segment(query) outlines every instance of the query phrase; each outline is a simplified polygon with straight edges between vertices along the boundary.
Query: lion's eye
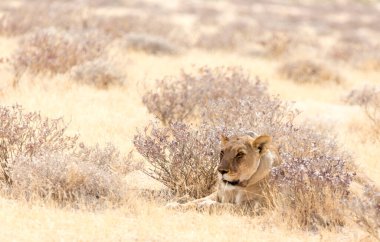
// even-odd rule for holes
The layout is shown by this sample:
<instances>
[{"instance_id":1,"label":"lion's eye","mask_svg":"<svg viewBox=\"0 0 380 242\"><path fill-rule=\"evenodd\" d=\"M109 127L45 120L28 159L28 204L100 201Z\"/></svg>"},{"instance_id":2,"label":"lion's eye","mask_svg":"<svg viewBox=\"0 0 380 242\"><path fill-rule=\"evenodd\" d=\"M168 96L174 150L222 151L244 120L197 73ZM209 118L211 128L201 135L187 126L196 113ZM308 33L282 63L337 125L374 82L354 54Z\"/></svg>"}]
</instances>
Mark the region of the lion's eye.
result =
<instances>
[{"instance_id":1,"label":"lion's eye","mask_svg":"<svg viewBox=\"0 0 380 242\"><path fill-rule=\"evenodd\" d=\"M224 155L224 151L221 151L220 154L220 158L221 160Z\"/></svg>"},{"instance_id":2,"label":"lion's eye","mask_svg":"<svg viewBox=\"0 0 380 242\"><path fill-rule=\"evenodd\" d=\"M240 158L244 157L245 153L241 152L239 152L236 156L237 159L242 159Z\"/></svg>"}]
</instances>

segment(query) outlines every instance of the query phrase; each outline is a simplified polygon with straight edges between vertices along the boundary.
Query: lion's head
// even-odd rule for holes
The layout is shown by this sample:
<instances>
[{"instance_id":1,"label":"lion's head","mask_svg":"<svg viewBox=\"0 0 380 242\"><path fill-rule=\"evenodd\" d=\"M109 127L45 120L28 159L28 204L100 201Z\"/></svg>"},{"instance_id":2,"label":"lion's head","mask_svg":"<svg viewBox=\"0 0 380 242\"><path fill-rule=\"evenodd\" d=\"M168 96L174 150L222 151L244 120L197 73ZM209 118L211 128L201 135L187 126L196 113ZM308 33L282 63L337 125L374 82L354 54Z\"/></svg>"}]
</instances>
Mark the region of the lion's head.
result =
<instances>
[{"instance_id":1,"label":"lion's head","mask_svg":"<svg viewBox=\"0 0 380 242\"><path fill-rule=\"evenodd\" d=\"M221 136L221 144L220 163L218 167L218 175L220 180L224 183L231 185L241 185L248 181L258 169L261 157L266 153L271 142L271 137L266 135L262 135L254 138L248 135L243 136L236 136L229 138L225 136Z\"/></svg>"}]
</instances>

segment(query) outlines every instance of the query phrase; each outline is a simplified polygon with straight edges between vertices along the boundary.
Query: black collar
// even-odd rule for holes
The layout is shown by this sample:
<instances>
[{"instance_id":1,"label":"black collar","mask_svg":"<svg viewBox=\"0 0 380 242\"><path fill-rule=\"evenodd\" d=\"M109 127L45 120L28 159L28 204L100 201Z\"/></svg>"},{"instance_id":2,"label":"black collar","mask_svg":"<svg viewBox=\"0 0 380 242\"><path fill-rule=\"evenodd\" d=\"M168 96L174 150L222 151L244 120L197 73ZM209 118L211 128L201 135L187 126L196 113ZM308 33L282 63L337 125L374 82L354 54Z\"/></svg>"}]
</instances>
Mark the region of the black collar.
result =
<instances>
[{"instance_id":1,"label":"black collar","mask_svg":"<svg viewBox=\"0 0 380 242\"><path fill-rule=\"evenodd\" d=\"M226 184L228 184L234 186L238 186L240 182L239 180L233 181L229 181L222 179L222 182Z\"/></svg>"}]
</instances>

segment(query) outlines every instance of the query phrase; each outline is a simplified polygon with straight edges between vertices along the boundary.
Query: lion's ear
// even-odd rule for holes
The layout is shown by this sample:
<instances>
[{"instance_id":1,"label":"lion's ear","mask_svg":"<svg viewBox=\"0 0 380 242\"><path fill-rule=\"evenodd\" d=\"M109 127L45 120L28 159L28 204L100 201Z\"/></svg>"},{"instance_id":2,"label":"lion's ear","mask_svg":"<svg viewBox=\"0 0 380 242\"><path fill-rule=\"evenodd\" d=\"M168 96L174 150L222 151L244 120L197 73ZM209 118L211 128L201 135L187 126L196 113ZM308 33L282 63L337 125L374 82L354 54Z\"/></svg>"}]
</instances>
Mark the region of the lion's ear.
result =
<instances>
[{"instance_id":1,"label":"lion's ear","mask_svg":"<svg viewBox=\"0 0 380 242\"><path fill-rule=\"evenodd\" d=\"M261 135L254 140L252 144L253 147L258 149L260 153L264 152L267 148L271 142L272 141L272 137L267 135Z\"/></svg>"},{"instance_id":2,"label":"lion's ear","mask_svg":"<svg viewBox=\"0 0 380 242\"><path fill-rule=\"evenodd\" d=\"M221 144L224 145L229 141L229 138L226 136L222 134L221 137Z\"/></svg>"}]
</instances>

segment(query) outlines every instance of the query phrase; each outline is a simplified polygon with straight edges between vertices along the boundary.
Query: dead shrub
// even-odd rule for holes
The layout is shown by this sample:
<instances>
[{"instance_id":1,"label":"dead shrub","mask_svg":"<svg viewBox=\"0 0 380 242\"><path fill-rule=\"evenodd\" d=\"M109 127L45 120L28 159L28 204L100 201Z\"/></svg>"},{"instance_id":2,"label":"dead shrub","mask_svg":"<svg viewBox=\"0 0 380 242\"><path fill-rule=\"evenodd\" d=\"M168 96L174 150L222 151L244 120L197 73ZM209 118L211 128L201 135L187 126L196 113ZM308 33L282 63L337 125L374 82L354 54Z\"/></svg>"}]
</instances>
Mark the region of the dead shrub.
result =
<instances>
[{"instance_id":1,"label":"dead shrub","mask_svg":"<svg viewBox=\"0 0 380 242\"><path fill-rule=\"evenodd\" d=\"M208 195L212 192L216 181L216 168L218 164L219 150L218 133L211 129L204 127L195 128L183 123L177 122L163 127L156 123L152 123L141 132L134 137L134 144L138 152L148 161L150 166L145 171L145 173L164 184L174 193L179 196L189 195L193 197L198 198Z\"/></svg>"},{"instance_id":2,"label":"dead shrub","mask_svg":"<svg viewBox=\"0 0 380 242\"><path fill-rule=\"evenodd\" d=\"M79 83L94 85L99 88L107 88L113 85L122 85L124 82L124 78L116 68L109 61L98 58L73 67L70 71L71 78Z\"/></svg>"},{"instance_id":3,"label":"dead shrub","mask_svg":"<svg viewBox=\"0 0 380 242\"><path fill-rule=\"evenodd\" d=\"M29 70L32 74L43 73L55 74L58 73L64 73L69 70L74 66L99 57L104 53L104 49L106 45L106 38L97 32L71 33L51 28L38 31L22 39L21 41L19 50L13 55L12 61L17 76L20 76L24 71Z\"/></svg>"},{"instance_id":4,"label":"dead shrub","mask_svg":"<svg viewBox=\"0 0 380 242\"><path fill-rule=\"evenodd\" d=\"M271 188L267 198L274 201L273 208L277 210L290 225L307 228L322 226L330 226L345 224L344 210L346 206L342 205L342 201L348 200L349 186L354 175L354 166L350 157L340 150L334 138L326 132L312 128L296 126L295 122L298 112L282 101L263 92L258 95L218 95L203 100L197 116L200 121L193 126L182 123L171 123L167 126L156 128L147 127L144 132L135 137L135 146L154 168L149 171L152 177L163 182L180 195L186 194L197 197L210 194L215 183L215 179L206 179L215 175L215 168L218 164L219 134L236 135L248 134L252 132L259 134L268 134L273 136L274 145L278 151L283 164L273 169L271 177ZM170 100L182 99L187 101L187 97L178 97L174 95L184 95L181 91L180 85L176 85L176 92L171 92ZM196 96L198 89L190 89L188 84L184 86L190 90L185 92ZM204 174L203 167L207 165L214 167ZM193 193L195 189L203 188L202 193ZM190 186L189 177L197 181ZM174 102L167 100L162 96L168 105ZM191 189L178 188L179 183L182 187L191 187ZM176 112L176 110L167 108L168 112ZM238 84L232 81L237 89ZM206 162L199 165L199 161Z\"/></svg>"},{"instance_id":5,"label":"dead shrub","mask_svg":"<svg viewBox=\"0 0 380 242\"><path fill-rule=\"evenodd\" d=\"M268 37L259 42L260 43L264 49L265 55L272 58L277 58L284 55L285 54L289 51L290 47L294 47L295 44L293 39L291 39L288 35L281 33L273 33Z\"/></svg>"},{"instance_id":6,"label":"dead shrub","mask_svg":"<svg viewBox=\"0 0 380 242\"><path fill-rule=\"evenodd\" d=\"M145 26L144 24L146 20L138 16L132 15L128 15L122 16L107 18L97 17L92 18L93 26L101 30L115 38L119 38L123 37L126 33L133 32L143 32L151 34L155 31L161 31L166 34L170 31L164 24L161 24L161 21L156 22L152 21L150 25L148 22Z\"/></svg>"},{"instance_id":7,"label":"dead shrub","mask_svg":"<svg viewBox=\"0 0 380 242\"><path fill-rule=\"evenodd\" d=\"M254 40L257 33L255 26L248 21L240 20L230 22L219 27L213 31L201 32L195 41L194 46L205 49L222 50L232 50L239 49L247 45L249 42ZM196 27L198 31L199 27Z\"/></svg>"},{"instance_id":8,"label":"dead shrub","mask_svg":"<svg viewBox=\"0 0 380 242\"><path fill-rule=\"evenodd\" d=\"M339 84L343 81L342 77L341 77L334 71L327 66L313 61L307 60L299 60L283 64L279 69L279 73L284 77L298 83L322 83L331 82Z\"/></svg>"},{"instance_id":9,"label":"dead shrub","mask_svg":"<svg viewBox=\"0 0 380 242\"><path fill-rule=\"evenodd\" d=\"M271 171L267 199L272 202L270 208L278 212L279 216L291 226L315 230L321 227L339 227L351 222L355 222L362 226L360 221L355 219L355 202L358 198L357 194L350 193L350 186L353 179L360 181L362 177L356 177L356 168L351 157L340 149L335 138L330 131L314 127L304 122L299 126L296 121L299 112L293 109L291 105L267 94L265 86L251 84L250 88L243 91L241 95L236 95L250 80L239 75L226 75L222 72L213 72L202 68L199 75L182 74L181 79L172 81L164 80L157 82L157 91L148 93L144 101L150 111L163 121L164 127L157 124L149 126L135 137L134 142L136 149L149 163L147 173L167 186L179 196L186 195L200 197L212 193L215 183L215 168L218 163L219 135L224 134L228 136L254 133L272 135L273 143L282 163ZM376 220L372 213L367 212L364 217L368 220ZM190 117L197 122L187 123ZM234 84L227 88L226 83ZM222 91L217 87L223 87Z\"/></svg>"},{"instance_id":10,"label":"dead shrub","mask_svg":"<svg viewBox=\"0 0 380 242\"><path fill-rule=\"evenodd\" d=\"M78 3L68 3L53 1L39 1L41 2L34 1L32 2L24 2L20 7L9 9L4 15L0 17L0 35L18 35L44 28L54 27L65 30L81 30L86 26L87 20L85 8L78 8Z\"/></svg>"},{"instance_id":11,"label":"dead shrub","mask_svg":"<svg viewBox=\"0 0 380 242\"><path fill-rule=\"evenodd\" d=\"M380 140L380 92L377 92L371 99L370 101L365 104L361 104L364 109L366 114L370 121L371 121L374 133L374 137L378 140Z\"/></svg>"},{"instance_id":12,"label":"dead shrub","mask_svg":"<svg viewBox=\"0 0 380 242\"><path fill-rule=\"evenodd\" d=\"M108 159L109 154L97 149L88 149L84 153L75 155L63 152L42 152L31 157L21 156L17 157L12 167L11 178L14 182L11 187L10 196L17 198L24 198L28 200L39 199L41 198L47 201L54 201L61 205L68 205L74 203L81 203L86 205L108 203L120 203L125 196L126 189L123 184L121 175L111 169L108 163L113 161ZM102 159L97 158L93 160L94 156L99 154L103 156ZM84 154L90 154L92 158L87 158Z\"/></svg>"},{"instance_id":13,"label":"dead shrub","mask_svg":"<svg viewBox=\"0 0 380 242\"><path fill-rule=\"evenodd\" d=\"M350 91L350 92L344 99L345 102L351 105L359 105L364 110L366 115L372 124L372 129L373 133L372 134L375 139L380 140L380 91L379 87L375 86L365 86L358 89L354 89Z\"/></svg>"},{"instance_id":14,"label":"dead shrub","mask_svg":"<svg viewBox=\"0 0 380 242\"><path fill-rule=\"evenodd\" d=\"M280 156L282 160L282 164L272 170L272 179L274 186L274 195L276 203L276 209L291 223L297 224L298 226L317 229L320 226L341 226L347 222L345 218L347 206L342 206L342 202L349 200L349 187L355 174L352 169L352 162L351 158L340 152L334 140L323 135L316 135L314 130L297 130L290 139L298 139L297 142L291 141L279 150ZM304 145L300 142L308 142Z\"/></svg>"},{"instance_id":15,"label":"dead shrub","mask_svg":"<svg viewBox=\"0 0 380 242\"><path fill-rule=\"evenodd\" d=\"M256 79L256 81L252 80L249 75L240 69L231 67L227 68L220 67L212 69L207 67L203 67L198 70L196 74L192 74L184 72L177 78L169 77L156 81L156 89L148 92L143 97L143 102L151 113L152 113L165 124L173 122L188 120L194 118L204 104L208 101L220 98L233 99L245 96L260 96L266 92L266 88L260 80Z\"/></svg>"},{"instance_id":16,"label":"dead shrub","mask_svg":"<svg viewBox=\"0 0 380 242\"><path fill-rule=\"evenodd\" d=\"M22 155L30 157L38 153L42 150L50 150L53 152L61 150L71 151L73 150L77 140L76 136L73 137L65 135L66 125L64 124L62 119L48 119L41 117L41 115L37 113L24 113L20 106L14 106L10 108L6 107L0 106L0 117L1 121L0 126L0 137L1 141L0 146L0 156L3 176L7 184L13 184L10 173L14 162L18 156Z\"/></svg>"},{"instance_id":17,"label":"dead shrub","mask_svg":"<svg viewBox=\"0 0 380 242\"><path fill-rule=\"evenodd\" d=\"M364 106L372 102L380 92L380 88L379 88L375 86L365 86L363 87L358 89L354 89L350 91L348 95L343 99L347 104L352 105L357 105Z\"/></svg>"},{"instance_id":18,"label":"dead shrub","mask_svg":"<svg viewBox=\"0 0 380 242\"><path fill-rule=\"evenodd\" d=\"M153 14L147 14L146 16L132 15L127 15L116 17L111 17L107 18L101 17L96 16L91 18L91 28L95 28L104 32L112 38L123 38L123 36L130 34L153 36L157 39L158 38L163 39L172 44L176 46L188 46L186 35L182 28L175 24L169 20L163 20L161 16L157 16Z\"/></svg>"},{"instance_id":19,"label":"dead shrub","mask_svg":"<svg viewBox=\"0 0 380 242\"><path fill-rule=\"evenodd\" d=\"M364 228L368 233L378 240L380 240L380 194L374 186L366 186L364 193L362 197L355 197L348 205L352 216L360 226Z\"/></svg>"},{"instance_id":20,"label":"dead shrub","mask_svg":"<svg viewBox=\"0 0 380 242\"><path fill-rule=\"evenodd\" d=\"M290 133L294 126L294 120L298 114L298 111L292 109L278 98L269 96L267 93L259 96L247 96L234 99L230 99L220 98L216 100L211 100L203 105L201 112L201 117L202 121L214 127L223 127L223 130L232 134L243 133L251 131L260 134L268 134L272 136L276 145L286 142L287 137L283 133Z\"/></svg>"},{"instance_id":21,"label":"dead shrub","mask_svg":"<svg viewBox=\"0 0 380 242\"><path fill-rule=\"evenodd\" d=\"M25 199L29 200L38 199L45 201L54 201L61 205L77 204L81 203L88 204L103 204L108 203L113 204L121 202L125 197L125 189L123 189L122 176L135 168L128 158L122 156L117 149L110 144L103 148L97 147L87 147L77 142L77 136L67 136L66 127L62 119L48 119L35 112L30 113L24 112L20 106L0 107L0 159L2 171L2 181L1 190L4 195L19 199Z\"/></svg>"},{"instance_id":22,"label":"dead shrub","mask_svg":"<svg viewBox=\"0 0 380 242\"><path fill-rule=\"evenodd\" d=\"M361 46L359 44L355 43L350 43L338 42L333 45L329 52L329 56L334 60L341 61L348 63L350 63L352 59L355 54L356 53L361 50Z\"/></svg>"},{"instance_id":23,"label":"dead shrub","mask_svg":"<svg viewBox=\"0 0 380 242\"><path fill-rule=\"evenodd\" d=\"M379 71L380 69L380 56L379 52L380 50L380 46L376 46L376 47L371 48L367 51L358 53L357 57L356 55L354 62L355 60L356 66L360 69L370 71Z\"/></svg>"},{"instance_id":24,"label":"dead shrub","mask_svg":"<svg viewBox=\"0 0 380 242\"><path fill-rule=\"evenodd\" d=\"M238 38L234 33L228 34L225 33L221 31L215 31L217 32L205 33L201 33L197 39L194 46L204 49L219 50L232 50L236 48L238 44L237 43L237 38Z\"/></svg>"},{"instance_id":25,"label":"dead shrub","mask_svg":"<svg viewBox=\"0 0 380 242\"><path fill-rule=\"evenodd\" d=\"M125 47L129 49L136 50L144 51L151 54L175 54L179 52L178 48L177 46L166 39L161 37L147 34L129 33L124 36L123 40L125 41Z\"/></svg>"},{"instance_id":26,"label":"dead shrub","mask_svg":"<svg viewBox=\"0 0 380 242\"><path fill-rule=\"evenodd\" d=\"M368 71L376 71L380 70L380 56L379 52L380 48L380 45L373 44L366 41L360 40L356 40L356 42L351 42L347 43L343 42L339 42L332 47L329 54L334 60L343 61L349 64L358 69Z\"/></svg>"}]
</instances>

